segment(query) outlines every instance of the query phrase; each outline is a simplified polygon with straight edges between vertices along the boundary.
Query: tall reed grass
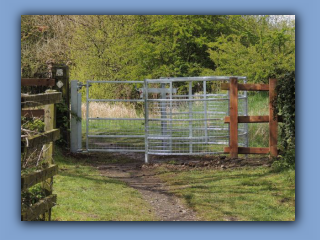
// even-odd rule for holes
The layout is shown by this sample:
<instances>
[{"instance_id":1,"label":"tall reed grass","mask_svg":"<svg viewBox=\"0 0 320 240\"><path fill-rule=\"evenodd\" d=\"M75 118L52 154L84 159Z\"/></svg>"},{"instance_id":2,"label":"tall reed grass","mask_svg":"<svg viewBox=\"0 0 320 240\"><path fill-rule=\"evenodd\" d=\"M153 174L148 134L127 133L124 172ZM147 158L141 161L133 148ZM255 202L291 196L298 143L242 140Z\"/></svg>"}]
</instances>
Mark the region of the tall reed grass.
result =
<instances>
[{"instance_id":1,"label":"tall reed grass","mask_svg":"<svg viewBox=\"0 0 320 240\"><path fill-rule=\"evenodd\" d=\"M143 114L138 114L138 112L133 104L116 103L96 102L90 102L89 109L89 116L92 118L143 118ZM85 119L86 117L86 104L84 103L83 102L81 107L82 113L82 118Z\"/></svg>"}]
</instances>

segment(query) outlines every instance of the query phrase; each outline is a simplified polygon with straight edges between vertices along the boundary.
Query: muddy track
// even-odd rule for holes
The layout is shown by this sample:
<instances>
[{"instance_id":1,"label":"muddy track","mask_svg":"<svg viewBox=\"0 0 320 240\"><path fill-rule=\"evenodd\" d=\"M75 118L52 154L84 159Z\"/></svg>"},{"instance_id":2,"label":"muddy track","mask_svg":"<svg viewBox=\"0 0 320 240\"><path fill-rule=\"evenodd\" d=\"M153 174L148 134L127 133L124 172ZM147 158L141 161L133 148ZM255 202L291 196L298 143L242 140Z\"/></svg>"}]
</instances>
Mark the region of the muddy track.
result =
<instances>
[{"instance_id":1,"label":"muddy track","mask_svg":"<svg viewBox=\"0 0 320 240\"><path fill-rule=\"evenodd\" d=\"M231 159L224 156L211 156L193 157L195 156L165 157L160 156L151 159L151 164L144 164L144 154L132 153L91 153L89 154L70 154L76 158L89 159L89 165L97 168L102 176L117 179L126 183L131 187L139 191L144 199L151 207L150 212L154 213L158 220L163 221L197 221L202 220L197 217L195 212L184 205L179 198L170 193L168 187L156 176L156 170L160 165L174 171L187 171L191 169L229 169L245 167L271 166L272 162L269 158L265 158Z\"/></svg>"},{"instance_id":2,"label":"muddy track","mask_svg":"<svg viewBox=\"0 0 320 240\"><path fill-rule=\"evenodd\" d=\"M196 221L198 220L194 211L185 207L181 203L180 199L173 195L168 192L168 189L165 185L155 174L153 170L147 169L147 170L142 168L142 164L132 163L128 163L124 164L109 164L101 165L97 166L97 167L101 173L101 175L117 179L125 182L131 187L139 191L141 194L144 200L148 202L152 208L150 211L154 213L158 220L163 221Z\"/></svg>"}]
</instances>

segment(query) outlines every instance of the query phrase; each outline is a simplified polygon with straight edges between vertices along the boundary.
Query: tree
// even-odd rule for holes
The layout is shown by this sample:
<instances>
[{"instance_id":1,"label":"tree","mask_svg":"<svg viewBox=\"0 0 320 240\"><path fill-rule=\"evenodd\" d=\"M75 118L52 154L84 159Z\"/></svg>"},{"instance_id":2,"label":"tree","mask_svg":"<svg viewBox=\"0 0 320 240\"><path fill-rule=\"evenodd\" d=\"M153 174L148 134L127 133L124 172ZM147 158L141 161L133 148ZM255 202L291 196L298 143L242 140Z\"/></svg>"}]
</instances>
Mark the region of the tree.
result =
<instances>
[{"instance_id":1,"label":"tree","mask_svg":"<svg viewBox=\"0 0 320 240\"><path fill-rule=\"evenodd\" d=\"M72 28L73 22L70 21L68 16L52 15L21 15L21 68L22 76L27 77L33 77L35 73L46 71L46 62L49 60L56 62L60 62L67 63L70 59L70 50L69 46L73 36Z\"/></svg>"},{"instance_id":2,"label":"tree","mask_svg":"<svg viewBox=\"0 0 320 240\"><path fill-rule=\"evenodd\" d=\"M275 77L285 73L294 71L295 67L295 50L294 27L286 25L275 25L275 22L270 21L269 16L246 16L242 17L236 16L229 20L231 29L237 28L238 30L233 30L234 33L227 35L223 34L214 42L207 44L210 48L208 51L212 60L216 65L216 69L212 71L212 74L219 75L243 75L248 77L249 81L256 82L266 82L271 77ZM241 24L241 29L237 27Z\"/></svg>"}]
</instances>

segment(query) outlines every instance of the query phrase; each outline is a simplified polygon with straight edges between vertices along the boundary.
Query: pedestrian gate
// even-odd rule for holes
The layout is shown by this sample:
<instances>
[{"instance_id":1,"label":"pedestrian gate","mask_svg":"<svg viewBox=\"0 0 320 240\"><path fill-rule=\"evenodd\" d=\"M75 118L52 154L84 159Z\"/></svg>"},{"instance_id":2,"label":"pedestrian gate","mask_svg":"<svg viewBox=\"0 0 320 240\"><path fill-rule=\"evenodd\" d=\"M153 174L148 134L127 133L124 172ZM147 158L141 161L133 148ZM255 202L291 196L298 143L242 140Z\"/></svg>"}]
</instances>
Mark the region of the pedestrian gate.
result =
<instances>
[{"instance_id":1,"label":"pedestrian gate","mask_svg":"<svg viewBox=\"0 0 320 240\"><path fill-rule=\"evenodd\" d=\"M221 84L229 81L231 77L209 76L211 77L191 77L148 79L141 81L87 81L85 85L75 80L71 82L71 111L76 113L83 120L79 121L75 118L71 118L71 151L75 152L79 151L132 152L140 152L145 153L145 161L148 162L148 155L195 155L218 154L224 153L223 148L229 145L229 125L224 123L224 118L229 115L229 92L221 89ZM247 91L239 91L238 98L238 115L247 116ZM239 124L238 131L239 146L248 147L248 128L247 123ZM119 92L117 99L106 99L107 91L114 91ZM86 103L81 103L81 94L79 90L86 86ZM246 77L237 77L239 81L246 82Z\"/></svg>"}]
</instances>

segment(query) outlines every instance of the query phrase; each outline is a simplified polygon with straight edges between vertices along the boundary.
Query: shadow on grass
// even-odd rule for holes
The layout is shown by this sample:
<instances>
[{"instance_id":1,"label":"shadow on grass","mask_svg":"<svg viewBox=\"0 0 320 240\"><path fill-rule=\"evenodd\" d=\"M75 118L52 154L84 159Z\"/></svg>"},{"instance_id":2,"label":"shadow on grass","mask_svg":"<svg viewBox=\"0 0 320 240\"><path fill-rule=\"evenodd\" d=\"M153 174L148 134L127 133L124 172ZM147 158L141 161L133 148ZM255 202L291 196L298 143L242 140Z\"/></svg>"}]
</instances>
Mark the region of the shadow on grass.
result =
<instances>
[{"instance_id":1,"label":"shadow on grass","mask_svg":"<svg viewBox=\"0 0 320 240\"><path fill-rule=\"evenodd\" d=\"M103 177L103 179L99 179L94 177L94 176L82 174L80 173L74 173L66 172L69 170L62 171L60 170L58 175L61 176L71 178L73 178L75 182L77 178L78 180L79 178L92 181L95 183L104 184L116 184L125 186L126 184L123 182L119 180L111 179L106 179L106 177Z\"/></svg>"},{"instance_id":2,"label":"shadow on grass","mask_svg":"<svg viewBox=\"0 0 320 240\"><path fill-rule=\"evenodd\" d=\"M261 172L244 173L246 172L236 173L229 171L209 172L210 176L202 176L209 173L199 171L187 174L185 173L176 173L167 175L172 192L185 199L188 206L192 208L211 219L210 213L219 215L221 220L221 216L234 217L239 220L244 219L252 221L285 221L289 219L294 219L295 192L294 181L285 182L286 180L273 172L268 170L257 170Z\"/></svg>"}]
</instances>

